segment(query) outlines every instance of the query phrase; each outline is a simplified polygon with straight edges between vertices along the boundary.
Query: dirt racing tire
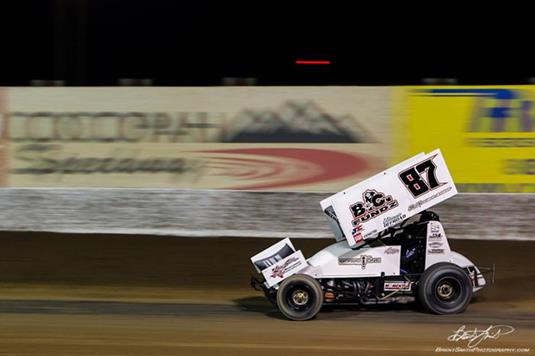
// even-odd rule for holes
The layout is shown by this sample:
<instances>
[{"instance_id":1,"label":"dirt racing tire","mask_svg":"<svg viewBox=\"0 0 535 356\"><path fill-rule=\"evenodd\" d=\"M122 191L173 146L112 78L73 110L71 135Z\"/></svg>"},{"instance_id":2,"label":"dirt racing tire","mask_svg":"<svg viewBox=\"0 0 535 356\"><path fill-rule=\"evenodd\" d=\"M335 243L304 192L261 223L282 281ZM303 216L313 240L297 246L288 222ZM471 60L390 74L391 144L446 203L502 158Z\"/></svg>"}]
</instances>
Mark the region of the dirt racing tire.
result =
<instances>
[{"instance_id":1,"label":"dirt racing tire","mask_svg":"<svg viewBox=\"0 0 535 356\"><path fill-rule=\"evenodd\" d=\"M466 308L471 300L473 293L473 289L472 284L466 272L458 266L451 263L442 262L431 266L424 272L419 282L417 293L416 297L422 307L431 312L437 314L454 314L463 312Z\"/></svg>"},{"instance_id":2,"label":"dirt racing tire","mask_svg":"<svg viewBox=\"0 0 535 356\"><path fill-rule=\"evenodd\" d=\"M316 316L323 304L323 291L318 281L308 275L296 274L289 277L282 282L277 293L277 305L282 314L289 319L299 321L308 320Z\"/></svg>"}]
</instances>

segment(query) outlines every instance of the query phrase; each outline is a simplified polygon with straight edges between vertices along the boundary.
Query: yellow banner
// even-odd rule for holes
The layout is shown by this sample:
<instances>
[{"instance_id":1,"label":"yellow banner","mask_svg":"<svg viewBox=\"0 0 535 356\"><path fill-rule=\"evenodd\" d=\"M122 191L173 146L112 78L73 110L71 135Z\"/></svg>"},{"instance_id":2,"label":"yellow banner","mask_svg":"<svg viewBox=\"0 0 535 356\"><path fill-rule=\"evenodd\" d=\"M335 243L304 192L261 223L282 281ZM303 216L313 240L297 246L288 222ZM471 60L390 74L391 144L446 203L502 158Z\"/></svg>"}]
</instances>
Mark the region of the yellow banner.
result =
<instances>
[{"instance_id":1,"label":"yellow banner","mask_svg":"<svg viewBox=\"0 0 535 356\"><path fill-rule=\"evenodd\" d=\"M468 86L456 87L448 86L438 87L423 86L396 88L394 117L395 147L393 162L422 151L426 152L438 147L442 150L454 179L460 191L489 192L535 192L535 86Z\"/></svg>"}]
</instances>

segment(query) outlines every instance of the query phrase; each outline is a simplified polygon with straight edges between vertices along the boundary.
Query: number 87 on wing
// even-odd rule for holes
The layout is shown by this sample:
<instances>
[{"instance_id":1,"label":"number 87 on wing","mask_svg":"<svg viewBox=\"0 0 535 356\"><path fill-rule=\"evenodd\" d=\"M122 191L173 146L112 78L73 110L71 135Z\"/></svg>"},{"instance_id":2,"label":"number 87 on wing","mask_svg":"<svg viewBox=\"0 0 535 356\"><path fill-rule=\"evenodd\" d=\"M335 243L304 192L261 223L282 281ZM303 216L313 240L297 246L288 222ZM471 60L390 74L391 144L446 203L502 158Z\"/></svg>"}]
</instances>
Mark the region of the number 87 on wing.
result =
<instances>
[{"instance_id":1,"label":"number 87 on wing","mask_svg":"<svg viewBox=\"0 0 535 356\"><path fill-rule=\"evenodd\" d=\"M437 149L428 154L420 154L396 166L398 172L397 176L398 180L398 184L402 186L407 198L405 203L408 214L412 215L429 208L458 193L441 151Z\"/></svg>"},{"instance_id":2,"label":"number 87 on wing","mask_svg":"<svg viewBox=\"0 0 535 356\"><path fill-rule=\"evenodd\" d=\"M418 197L432 190L441 187L448 182L440 182L437 176L437 166L434 161L437 157L437 154L432 156L425 159L421 162L399 173L399 177L414 197Z\"/></svg>"}]
</instances>

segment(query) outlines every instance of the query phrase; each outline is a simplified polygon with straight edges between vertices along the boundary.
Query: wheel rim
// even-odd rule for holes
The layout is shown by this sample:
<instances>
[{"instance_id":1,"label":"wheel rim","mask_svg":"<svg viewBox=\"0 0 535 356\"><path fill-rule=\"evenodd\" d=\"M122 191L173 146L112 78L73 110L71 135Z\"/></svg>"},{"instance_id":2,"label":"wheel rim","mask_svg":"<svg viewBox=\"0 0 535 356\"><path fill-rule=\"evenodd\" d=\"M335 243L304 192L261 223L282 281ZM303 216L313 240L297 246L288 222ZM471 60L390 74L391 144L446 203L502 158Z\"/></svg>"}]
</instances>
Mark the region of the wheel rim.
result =
<instances>
[{"instance_id":1,"label":"wheel rim","mask_svg":"<svg viewBox=\"0 0 535 356\"><path fill-rule=\"evenodd\" d=\"M288 289L286 296L286 300L289 307L295 311L299 312L303 312L308 310L313 305L314 301L314 296L312 292L308 286L304 285L295 285Z\"/></svg>"},{"instance_id":2,"label":"wheel rim","mask_svg":"<svg viewBox=\"0 0 535 356\"><path fill-rule=\"evenodd\" d=\"M296 306L303 306L307 304L308 302L309 296L308 292L305 291L300 289L296 289L292 294L292 300Z\"/></svg>"},{"instance_id":3,"label":"wheel rim","mask_svg":"<svg viewBox=\"0 0 535 356\"><path fill-rule=\"evenodd\" d=\"M457 298L460 292L460 285L458 281L454 279L450 278L443 278L437 283L436 288L436 294L439 300L447 302L451 301Z\"/></svg>"}]
</instances>

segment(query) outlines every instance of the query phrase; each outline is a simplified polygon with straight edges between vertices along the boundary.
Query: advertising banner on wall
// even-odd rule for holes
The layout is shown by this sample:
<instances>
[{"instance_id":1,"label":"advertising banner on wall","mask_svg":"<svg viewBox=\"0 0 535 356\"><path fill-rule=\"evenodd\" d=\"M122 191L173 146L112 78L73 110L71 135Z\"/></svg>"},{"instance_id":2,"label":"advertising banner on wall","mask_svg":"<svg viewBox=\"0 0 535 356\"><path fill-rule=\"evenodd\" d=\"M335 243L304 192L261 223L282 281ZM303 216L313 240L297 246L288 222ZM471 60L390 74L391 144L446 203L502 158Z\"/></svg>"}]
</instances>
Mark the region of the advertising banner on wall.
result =
<instances>
[{"instance_id":1,"label":"advertising banner on wall","mask_svg":"<svg viewBox=\"0 0 535 356\"><path fill-rule=\"evenodd\" d=\"M459 191L470 192L535 192L535 86L468 86L456 87L448 86L438 87L422 86L398 88L395 94L393 130L396 134L393 161L399 160L416 153L440 147L446 159Z\"/></svg>"},{"instance_id":2,"label":"advertising banner on wall","mask_svg":"<svg viewBox=\"0 0 535 356\"><path fill-rule=\"evenodd\" d=\"M9 88L5 96L8 103L2 111L2 121L8 123L5 135L8 141L7 158L9 164L4 185L15 187L147 187L300 191L337 191L385 168L390 158L390 88L338 87L210 87L206 88Z\"/></svg>"},{"instance_id":3,"label":"advertising banner on wall","mask_svg":"<svg viewBox=\"0 0 535 356\"><path fill-rule=\"evenodd\" d=\"M7 148L7 120L3 115L9 111L8 104L8 89L0 87L0 187L7 184L8 167L7 156L8 155Z\"/></svg>"}]
</instances>

